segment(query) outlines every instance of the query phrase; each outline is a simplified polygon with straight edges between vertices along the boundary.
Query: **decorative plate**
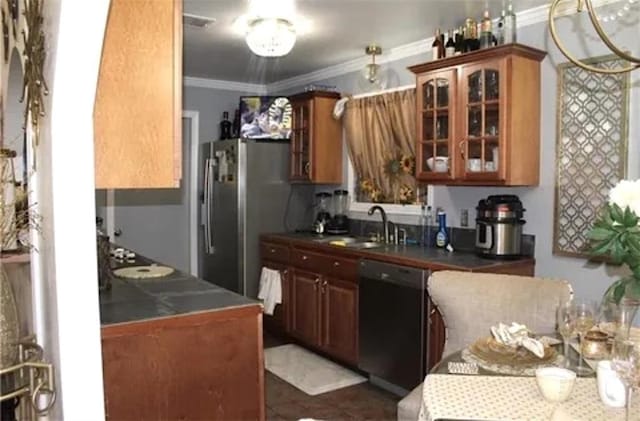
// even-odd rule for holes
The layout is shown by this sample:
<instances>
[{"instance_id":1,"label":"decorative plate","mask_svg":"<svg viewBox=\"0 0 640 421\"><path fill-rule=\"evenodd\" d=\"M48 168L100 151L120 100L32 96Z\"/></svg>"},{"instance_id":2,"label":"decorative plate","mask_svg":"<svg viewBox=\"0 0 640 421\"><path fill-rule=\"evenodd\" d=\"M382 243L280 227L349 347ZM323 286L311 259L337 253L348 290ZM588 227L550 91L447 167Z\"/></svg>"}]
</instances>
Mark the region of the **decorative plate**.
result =
<instances>
[{"instance_id":1,"label":"decorative plate","mask_svg":"<svg viewBox=\"0 0 640 421\"><path fill-rule=\"evenodd\" d=\"M492 337L486 337L478 340L468 348L462 351L462 355L463 361L475 363L486 370L503 374L524 375L534 375L537 368L548 366L555 366L562 362L563 357L556 352L555 349L545 345L544 350L545 352L543 357L539 358L528 350L522 347L515 348L509 347L499 343Z\"/></svg>"}]
</instances>

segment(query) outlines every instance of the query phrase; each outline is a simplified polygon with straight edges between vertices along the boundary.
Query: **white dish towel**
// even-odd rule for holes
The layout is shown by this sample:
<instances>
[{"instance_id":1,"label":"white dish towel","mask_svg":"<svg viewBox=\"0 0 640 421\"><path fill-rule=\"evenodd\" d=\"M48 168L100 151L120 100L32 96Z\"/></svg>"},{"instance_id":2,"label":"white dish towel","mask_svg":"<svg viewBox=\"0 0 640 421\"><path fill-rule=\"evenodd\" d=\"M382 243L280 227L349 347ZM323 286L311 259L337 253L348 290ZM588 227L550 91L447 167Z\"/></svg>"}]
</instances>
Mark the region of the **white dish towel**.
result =
<instances>
[{"instance_id":1,"label":"white dish towel","mask_svg":"<svg viewBox=\"0 0 640 421\"><path fill-rule=\"evenodd\" d=\"M264 313L267 315L272 315L277 304L282 303L282 295L281 276L279 271L263 267L261 272L259 289L258 298L264 300Z\"/></svg>"}]
</instances>

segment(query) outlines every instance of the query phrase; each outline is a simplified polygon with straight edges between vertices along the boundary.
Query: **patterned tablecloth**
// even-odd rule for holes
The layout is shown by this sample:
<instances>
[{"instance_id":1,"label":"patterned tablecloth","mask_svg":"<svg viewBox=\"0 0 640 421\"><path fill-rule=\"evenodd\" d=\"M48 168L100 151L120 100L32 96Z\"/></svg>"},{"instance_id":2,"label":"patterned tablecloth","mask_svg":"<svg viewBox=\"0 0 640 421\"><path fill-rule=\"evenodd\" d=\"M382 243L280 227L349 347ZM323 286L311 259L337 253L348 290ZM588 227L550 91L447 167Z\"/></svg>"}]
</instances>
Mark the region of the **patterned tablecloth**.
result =
<instances>
[{"instance_id":1,"label":"patterned tablecloth","mask_svg":"<svg viewBox=\"0 0 640 421\"><path fill-rule=\"evenodd\" d=\"M577 378L570 398L557 406L544 400L539 391L534 377L430 374L426 377L423 388L423 398L419 421L434 421L439 419L484 420L578 420L583 421L624 420L624 409L608 408L602 404L598 395L595 378ZM632 399L631 419L640 419L640 401Z\"/></svg>"}]
</instances>

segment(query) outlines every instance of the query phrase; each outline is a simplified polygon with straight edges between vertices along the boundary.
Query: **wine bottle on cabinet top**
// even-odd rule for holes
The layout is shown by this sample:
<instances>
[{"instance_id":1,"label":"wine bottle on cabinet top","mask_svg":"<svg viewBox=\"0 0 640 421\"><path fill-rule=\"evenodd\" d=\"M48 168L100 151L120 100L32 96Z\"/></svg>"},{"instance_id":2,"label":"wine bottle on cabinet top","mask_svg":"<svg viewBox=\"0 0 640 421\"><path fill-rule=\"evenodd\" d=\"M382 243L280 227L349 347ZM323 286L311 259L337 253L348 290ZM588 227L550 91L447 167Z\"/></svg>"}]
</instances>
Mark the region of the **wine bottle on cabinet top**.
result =
<instances>
[{"instance_id":1,"label":"wine bottle on cabinet top","mask_svg":"<svg viewBox=\"0 0 640 421\"><path fill-rule=\"evenodd\" d=\"M448 39L445 45L445 56L448 57L452 57L455 53L455 44L454 39L453 30L449 30L448 33Z\"/></svg>"},{"instance_id":2,"label":"wine bottle on cabinet top","mask_svg":"<svg viewBox=\"0 0 640 421\"><path fill-rule=\"evenodd\" d=\"M503 28L504 34L504 42L505 44L517 42L517 36L516 29L517 31L516 20L516 16L514 12L513 13L513 8L512 4L509 4L505 15Z\"/></svg>"},{"instance_id":3,"label":"wine bottle on cabinet top","mask_svg":"<svg viewBox=\"0 0 640 421\"><path fill-rule=\"evenodd\" d=\"M223 112L223 119L220 123L220 140L229 139L231 138L232 123L229 120L228 112L224 111L226 112Z\"/></svg>"},{"instance_id":4,"label":"wine bottle on cabinet top","mask_svg":"<svg viewBox=\"0 0 640 421\"><path fill-rule=\"evenodd\" d=\"M442 45L441 34L440 29L437 29L435 34L433 43L432 44L432 60L436 60L442 57L441 52L443 50L444 46Z\"/></svg>"}]
</instances>

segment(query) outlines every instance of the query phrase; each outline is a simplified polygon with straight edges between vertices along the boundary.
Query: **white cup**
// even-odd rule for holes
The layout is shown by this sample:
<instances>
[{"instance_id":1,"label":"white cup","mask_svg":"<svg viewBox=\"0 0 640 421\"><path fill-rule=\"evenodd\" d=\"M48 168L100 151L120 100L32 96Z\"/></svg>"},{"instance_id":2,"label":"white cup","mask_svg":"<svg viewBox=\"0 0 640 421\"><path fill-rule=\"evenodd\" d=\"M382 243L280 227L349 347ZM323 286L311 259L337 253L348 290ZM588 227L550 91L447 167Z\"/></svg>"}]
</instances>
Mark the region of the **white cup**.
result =
<instances>
[{"instance_id":1,"label":"white cup","mask_svg":"<svg viewBox=\"0 0 640 421\"><path fill-rule=\"evenodd\" d=\"M570 397L576 378L576 373L567 369L556 367L545 367L537 369L535 373L537 384L542 395L548 402L562 402Z\"/></svg>"},{"instance_id":2,"label":"white cup","mask_svg":"<svg viewBox=\"0 0 640 421\"><path fill-rule=\"evenodd\" d=\"M624 385L611 365L611 361L605 360L597 362L597 384L599 396L604 404L610 407L624 407L625 405L626 398Z\"/></svg>"},{"instance_id":3,"label":"white cup","mask_svg":"<svg viewBox=\"0 0 640 421\"><path fill-rule=\"evenodd\" d=\"M477 172L482 171L482 161L481 159L477 159L473 158L475 159L468 159L468 170L472 172Z\"/></svg>"}]
</instances>

